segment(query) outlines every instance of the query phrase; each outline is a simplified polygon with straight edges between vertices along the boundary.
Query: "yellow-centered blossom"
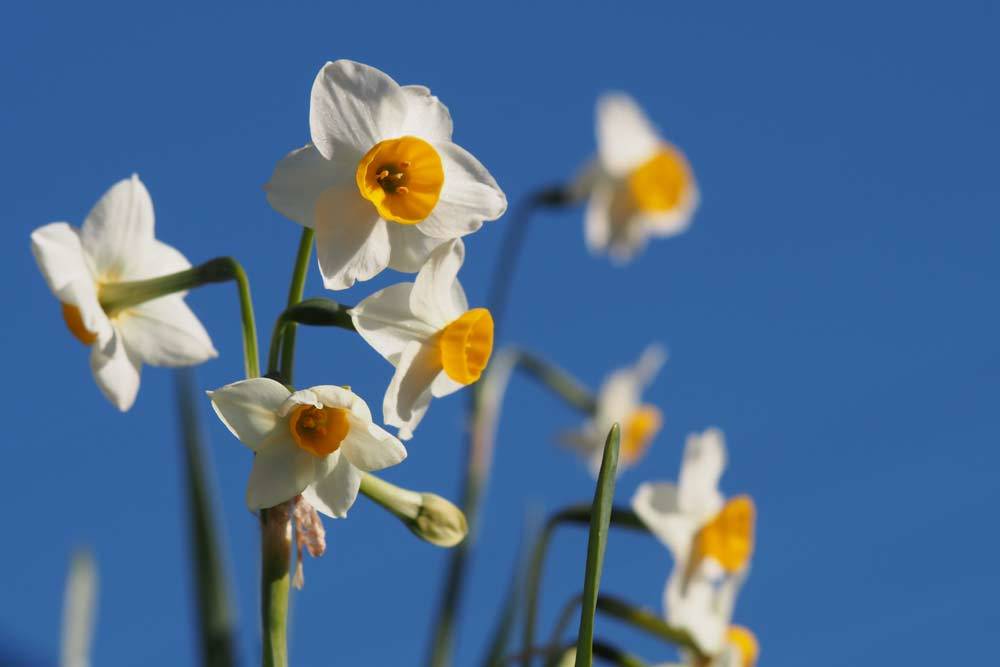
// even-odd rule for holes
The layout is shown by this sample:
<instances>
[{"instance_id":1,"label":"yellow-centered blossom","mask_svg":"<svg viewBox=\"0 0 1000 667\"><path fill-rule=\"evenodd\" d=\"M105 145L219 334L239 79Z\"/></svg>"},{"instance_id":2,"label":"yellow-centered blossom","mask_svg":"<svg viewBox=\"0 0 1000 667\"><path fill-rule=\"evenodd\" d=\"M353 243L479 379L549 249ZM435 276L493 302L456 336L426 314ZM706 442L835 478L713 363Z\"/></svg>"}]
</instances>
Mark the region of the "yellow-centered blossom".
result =
<instances>
[{"instance_id":1,"label":"yellow-centered blossom","mask_svg":"<svg viewBox=\"0 0 1000 667\"><path fill-rule=\"evenodd\" d=\"M416 273L434 249L447 241L475 232L486 221L498 219L506 209L506 198L488 171L476 158L452 141L452 121L448 108L424 86L401 86L379 69L351 61L341 60L324 65L312 86L310 109L311 143L294 151L279 162L266 189L268 200L275 209L302 225L315 229L318 260L326 288L338 290L373 277L386 268Z\"/></svg>"},{"instance_id":2,"label":"yellow-centered blossom","mask_svg":"<svg viewBox=\"0 0 1000 667\"><path fill-rule=\"evenodd\" d=\"M428 408L431 398L446 396L478 380L489 360L493 344L493 318L486 308L470 309L457 275L464 260L464 245L459 238L438 246L418 274L415 281L393 285L361 301L350 313L355 327L364 339L396 369L385 395L383 410L385 424L398 427L401 439L409 439Z\"/></svg>"}]
</instances>

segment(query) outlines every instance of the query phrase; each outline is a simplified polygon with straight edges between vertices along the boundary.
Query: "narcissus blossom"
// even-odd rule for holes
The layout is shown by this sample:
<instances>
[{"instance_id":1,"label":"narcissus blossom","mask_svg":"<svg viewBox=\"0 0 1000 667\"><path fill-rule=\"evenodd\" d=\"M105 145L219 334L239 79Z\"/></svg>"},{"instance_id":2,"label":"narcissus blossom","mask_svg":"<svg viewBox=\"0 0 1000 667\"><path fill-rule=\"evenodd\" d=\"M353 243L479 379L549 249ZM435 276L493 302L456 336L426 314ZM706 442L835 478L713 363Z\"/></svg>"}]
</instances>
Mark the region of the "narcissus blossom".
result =
<instances>
[{"instance_id":1,"label":"narcissus blossom","mask_svg":"<svg viewBox=\"0 0 1000 667\"><path fill-rule=\"evenodd\" d=\"M599 98L596 111L597 157L580 178L574 188L579 194L589 196L585 217L585 237L588 248L594 253L609 252L614 261L625 262L642 249L650 237L670 237L686 230L698 205L699 193L691 168L682 152L663 138L631 97L621 93L611 93Z\"/></svg>"},{"instance_id":2,"label":"narcissus blossom","mask_svg":"<svg viewBox=\"0 0 1000 667\"><path fill-rule=\"evenodd\" d=\"M399 427L400 438L409 439L428 408L431 398L446 396L478 380L491 355L493 342L493 320L489 310L482 308L469 309L465 294L456 276L464 260L464 245L459 238L438 246L418 274L415 281L393 285L368 297L351 310L351 315L356 329L369 344L397 369L383 399L384 423Z\"/></svg>"},{"instance_id":3,"label":"narcissus blossom","mask_svg":"<svg viewBox=\"0 0 1000 667\"><path fill-rule=\"evenodd\" d=\"M188 269L191 265L177 250L155 239L153 206L148 192L138 176L134 175L111 187L92 209L79 230L62 221L37 228L31 235L32 251L49 287L61 303L63 317L70 332L82 343L90 347L90 364L95 379L103 394L120 410L127 411L133 404L138 392L142 363L171 367L197 364L218 355L207 333L179 293L165 296L107 315L100 302L101 289L111 284L148 279Z\"/></svg>"},{"instance_id":4,"label":"narcissus blossom","mask_svg":"<svg viewBox=\"0 0 1000 667\"><path fill-rule=\"evenodd\" d=\"M674 560L674 566L665 588L664 601L668 622L689 632L703 651L712 656L722 654L728 640L737 644L742 652L748 645L745 633L730 636L731 618L737 594L747 574L754 546L755 506L750 496L738 496L725 500L717 486L727 461L723 434L715 428L688 437L678 483L643 483L632 499L632 507L651 532L667 546Z\"/></svg>"},{"instance_id":5,"label":"narcissus blossom","mask_svg":"<svg viewBox=\"0 0 1000 667\"><path fill-rule=\"evenodd\" d=\"M216 413L233 434L256 454L247 489L247 505L254 510L272 507L300 495L310 504L326 516L343 518L354 503L361 483L362 471L370 472L397 464L406 457L406 450L396 438L372 422L370 410L364 401L346 388L327 385L292 392L279 382L266 378L253 378L228 385L208 394Z\"/></svg>"},{"instance_id":6,"label":"narcissus blossom","mask_svg":"<svg viewBox=\"0 0 1000 667\"><path fill-rule=\"evenodd\" d=\"M401 86L379 69L347 60L326 63L316 78L311 93L310 119L311 143L289 154L277 166L267 189L268 202L278 211L302 225L315 228L318 259L326 288L338 290L371 278L388 267L405 272L417 272L434 248L446 241L472 233L485 222L500 217L506 209L506 198L488 171L476 158L452 141L452 121L448 109L424 86Z\"/></svg>"},{"instance_id":7,"label":"narcissus blossom","mask_svg":"<svg viewBox=\"0 0 1000 667\"><path fill-rule=\"evenodd\" d=\"M650 345L634 366L620 369L607 376L598 393L595 414L577 431L565 434L564 441L582 456L595 477L600 469L606 437L615 422L621 425L621 437L619 471L623 471L633 465L643 456L662 426L662 412L655 406L641 401L642 393L655 377L667 357L663 348L657 345Z\"/></svg>"}]
</instances>

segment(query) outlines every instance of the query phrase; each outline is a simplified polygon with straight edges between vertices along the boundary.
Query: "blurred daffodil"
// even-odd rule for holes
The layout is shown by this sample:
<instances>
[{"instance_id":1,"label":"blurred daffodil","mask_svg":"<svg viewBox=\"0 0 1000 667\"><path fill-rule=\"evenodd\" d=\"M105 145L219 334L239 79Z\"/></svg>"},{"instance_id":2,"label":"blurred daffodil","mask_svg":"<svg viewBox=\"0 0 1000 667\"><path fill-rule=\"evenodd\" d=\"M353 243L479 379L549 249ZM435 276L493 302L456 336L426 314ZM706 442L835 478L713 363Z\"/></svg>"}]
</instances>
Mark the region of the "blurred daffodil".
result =
<instances>
[{"instance_id":1,"label":"blurred daffodil","mask_svg":"<svg viewBox=\"0 0 1000 667\"><path fill-rule=\"evenodd\" d=\"M398 427L401 439L409 439L428 408L431 398L446 396L478 380L491 355L493 343L493 320L489 310L482 308L469 309L465 294L456 276L464 260L464 244L459 238L438 246L418 274L415 281L393 285L361 301L351 312L356 329L369 344L397 368L384 398L384 422Z\"/></svg>"},{"instance_id":2,"label":"blurred daffodil","mask_svg":"<svg viewBox=\"0 0 1000 667\"><path fill-rule=\"evenodd\" d=\"M659 409L653 405L641 402L641 393L655 377L667 357L660 345L649 345L635 365L614 371L605 381L598 392L595 415L586 422L581 430L564 435L564 441L581 455L594 475L600 470L606 436L614 423L621 424L622 432L619 471L623 471L634 464L643 456L662 425L662 415Z\"/></svg>"},{"instance_id":3,"label":"blurred daffodil","mask_svg":"<svg viewBox=\"0 0 1000 667\"><path fill-rule=\"evenodd\" d=\"M578 195L589 197L585 218L585 237L588 248L595 253L608 252L618 263L627 261L643 248L649 237L670 237L686 230L698 205L699 193L693 173L683 153L664 139L632 98L622 93L610 93L599 98L596 111L597 156L573 186Z\"/></svg>"},{"instance_id":4,"label":"blurred daffodil","mask_svg":"<svg viewBox=\"0 0 1000 667\"><path fill-rule=\"evenodd\" d=\"M747 574L754 546L755 506L749 496L737 496L725 501L717 486L727 461L723 434L715 428L688 437L678 483L644 483L638 488L632 501L632 507L651 532L665 544L673 556L674 566L665 590L664 601L668 623L687 630L706 654L717 657L730 642L749 655L747 634L741 630L730 633L730 623L737 594Z\"/></svg>"},{"instance_id":5,"label":"blurred daffodil","mask_svg":"<svg viewBox=\"0 0 1000 667\"><path fill-rule=\"evenodd\" d=\"M356 499L363 472L375 471L397 464L406 457L406 450L397 439L373 423L369 408L363 400L346 388L326 385L293 392L280 383L267 378L255 378L234 383L208 393L215 411L232 433L256 454L247 489L247 504L252 509L269 508L289 500L300 494L313 508L330 517L344 517Z\"/></svg>"},{"instance_id":6,"label":"blurred daffodil","mask_svg":"<svg viewBox=\"0 0 1000 667\"><path fill-rule=\"evenodd\" d=\"M754 634L748 629L741 626L733 625L726 631L721 652L717 655L706 659L692 655L689 651L681 651L685 662L677 663L661 663L655 667L755 667L759 653L759 644Z\"/></svg>"},{"instance_id":7,"label":"blurred daffodil","mask_svg":"<svg viewBox=\"0 0 1000 667\"><path fill-rule=\"evenodd\" d=\"M191 266L179 251L154 238L154 214L150 195L137 175L111 186L92 209L79 230L64 222L51 223L37 229L31 234L32 251L49 287L61 303L63 318L68 329L77 340L90 347L90 364L95 380L103 393L119 410L126 411L133 405L140 383L140 372L143 363L159 366L183 366L197 364L218 355L201 323L185 303L182 293L170 294L109 314L100 306L101 289L113 284L152 278L185 270Z\"/></svg>"},{"instance_id":8,"label":"blurred daffodil","mask_svg":"<svg viewBox=\"0 0 1000 667\"><path fill-rule=\"evenodd\" d=\"M423 86L401 86L379 69L347 60L326 63L313 83L310 111L311 143L289 154L277 166L267 189L269 203L278 211L306 227L315 227L318 259L326 288L337 290L348 288L358 280L368 280L388 267L405 272L417 272L435 246L478 230L483 222L501 217L507 207L506 197L484 166L472 155L451 141L452 121L448 109Z\"/></svg>"}]
</instances>

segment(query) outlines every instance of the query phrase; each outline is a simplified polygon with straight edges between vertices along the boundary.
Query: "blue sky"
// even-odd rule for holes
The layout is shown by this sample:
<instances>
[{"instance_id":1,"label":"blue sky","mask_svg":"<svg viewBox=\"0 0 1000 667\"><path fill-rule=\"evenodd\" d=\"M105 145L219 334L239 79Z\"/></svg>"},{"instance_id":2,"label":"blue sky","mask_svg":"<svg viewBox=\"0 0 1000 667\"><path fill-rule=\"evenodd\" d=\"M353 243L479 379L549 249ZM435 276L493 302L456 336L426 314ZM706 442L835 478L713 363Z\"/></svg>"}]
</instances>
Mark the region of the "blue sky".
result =
<instances>
[{"instance_id":1,"label":"blue sky","mask_svg":"<svg viewBox=\"0 0 1000 667\"><path fill-rule=\"evenodd\" d=\"M758 553L736 617L759 634L764 665L962 664L991 651L1000 615L992 601L1000 583L995 564L1000 371L998 172L997 8L990 3L868 3L497 3L491 4L187 3L16 3L0 22L0 131L6 324L1 330L7 375L0 486L6 507L0 647L35 664L55 661L64 575L72 548L86 544L95 550L102 578L95 664L187 665L195 657L171 373L147 368L135 408L121 416L100 396L89 375L86 352L67 332L28 251L29 231L54 219L79 223L103 190L137 171L153 193L159 236L197 262L228 253L241 260L251 276L261 334L266 335L283 299L299 229L268 207L261 188L279 157L308 140L308 92L317 70L327 59L350 58L377 65L401 82L428 84L453 111L457 141L481 157L514 203L536 186L567 179L594 150L592 104L602 90L628 90L693 162L704 201L689 234L654 246L624 271L586 253L579 208L537 217L516 278L506 340L529 346L592 385L657 339L672 356L649 395L667 417L648 457L618 483L622 503L643 480L675 476L685 434L715 424L727 433L731 464L722 486L755 496L759 512ZM446 553L411 538L390 516L361 499L348 520L328 524L329 552L306 569L307 586L294 600L291 652L296 664L422 664ZM459 665L477 659L502 596L526 513L540 515L591 497L591 477L553 439L579 418L524 379L513 383L500 430L495 472L459 641ZM257 661L257 522L242 502L251 457L209 414L205 413L246 664ZM309 330L300 336L298 382L348 384L377 407L392 369L358 339L338 330ZM403 464L385 475L399 484L456 497L463 398L435 402ZM603 589L657 608L669 563L665 551L648 538L614 534L607 555ZM198 370L199 386L210 389L239 378L242 369L235 289L212 285L189 296L222 353ZM582 581L585 535L571 530L557 537L544 585L544 627ZM473 303L480 303L505 224L499 221L470 238L463 281ZM597 632L654 661L671 652L609 621L600 621ZM340 295L348 303L401 278L388 274ZM323 293L315 266L307 293Z\"/></svg>"}]
</instances>

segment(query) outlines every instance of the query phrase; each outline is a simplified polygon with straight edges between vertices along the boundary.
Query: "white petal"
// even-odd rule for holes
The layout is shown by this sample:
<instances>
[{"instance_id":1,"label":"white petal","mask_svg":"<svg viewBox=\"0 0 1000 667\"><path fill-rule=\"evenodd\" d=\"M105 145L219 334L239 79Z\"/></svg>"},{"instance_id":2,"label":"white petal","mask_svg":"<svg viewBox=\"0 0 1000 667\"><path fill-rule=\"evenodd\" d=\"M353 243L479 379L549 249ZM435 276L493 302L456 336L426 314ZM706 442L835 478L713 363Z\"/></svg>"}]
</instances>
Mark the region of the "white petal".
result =
<instances>
[{"instance_id":1,"label":"white petal","mask_svg":"<svg viewBox=\"0 0 1000 667\"><path fill-rule=\"evenodd\" d=\"M633 370L635 381L640 387L646 387L653 381L667 359L667 354L662 345L654 343L647 346L641 355Z\"/></svg>"},{"instance_id":2,"label":"white petal","mask_svg":"<svg viewBox=\"0 0 1000 667\"><path fill-rule=\"evenodd\" d=\"M33 231L31 235L32 252L50 290L55 293L73 282L80 281L95 282L84 254L78 232L68 224L59 222L47 224Z\"/></svg>"},{"instance_id":3,"label":"white petal","mask_svg":"<svg viewBox=\"0 0 1000 667\"><path fill-rule=\"evenodd\" d=\"M347 388L334 385L320 385L309 388L321 405L329 407L346 409L354 416L366 422L372 422L371 412L366 402Z\"/></svg>"},{"instance_id":4,"label":"white petal","mask_svg":"<svg viewBox=\"0 0 1000 667\"><path fill-rule=\"evenodd\" d=\"M457 382L450 378L444 371L438 373L431 386L431 392L433 397L438 398L446 396L462 389L467 385Z\"/></svg>"},{"instance_id":5,"label":"white petal","mask_svg":"<svg viewBox=\"0 0 1000 667\"><path fill-rule=\"evenodd\" d=\"M387 267L390 253L386 222L379 217L374 207L360 195L355 185L329 188L321 196L317 204L316 217L316 234L317 256L325 287L332 290L348 289L358 280L365 281L375 276Z\"/></svg>"},{"instance_id":6,"label":"white petal","mask_svg":"<svg viewBox=\"0 0 1000 667\"><path fill-rule=\"evenodd\" d=\"M81 241L93 269L102 281L112 282L140 271L148 247L154 240L154 213L150 195L136 174L129 179L120 180L106 192L90 212L81 228Z\"/></svg>"},{"instance_id":7,"label":"white petal","mask_svg":"<svg viewBox=\"0 0 1000 667\"><path fill-rule=\"evenodd\" d=\"M83 279L70 283L59 289L56 295L59 301L64 304L75 306L79 311L84 328L88 331L96 334L98 342L103 345L109 341L114 334L111 322L99 302L95 284L90 280Z\"/></svg>"},{"instance_id":8,"label":"white petal","mask_svg":"<svg viewBox=\"0 0 1000 667\"><path fill-rule=\"evenodd\" d=\"M431 386L437 375L441 370L440 355L436 347L413 342L408 344L402 352L394 375L386 392L383 405L383 420L386 424L399 427L399 437L404 440L411 439L413 431L422 419L427 410L431 397Z\"/></svg>"},{"instance_id":9,"label":"white petal","mask_svg":"<svg viewBox=\"0 0 1000 667\"><path fill-rule=\"evenodd\" d=\"M133 405L139 388L141 363L129 351L120 335L115 332L107 341L92 345L90 361L92 371L96 381L103 394L121 411L127 411Z\"/></svg>"},{"instance_id":10,"label":"white petal","mask_svg":"<svg viewBox=\"0 0 1000 667\"><path fill-rule=\"evenodd\" d=\"M613 189L607 184L598 184L592 190L586 206L584 221L585 242L588 249L592 254L597 255L605 251L609 245L612 233L611 206Z\"/></svg>"},{"instance_id":11,"label":"white petal","mask_svg":"<svg viewBox=\"0 0 1000 667\"><path fill-rule=\"evenodd\" d=\"M317 459L310 454L298 448L290 438L278 440L258 451L255 456L247 487L247 504L250 509L255 510L272 507L295 497L316 480Z\"/></svg>"},{"instance_id":12,"label":"white petal","mask_svg":"<svg viewBox=\"0 0 1000 667\"><path fill-rule=\"evenodd\" d=\"M706 520L722 509L723 497L718 488L718 483L726 464L726 452L723 434L718 429L710 428L700 434L692 434L688 436L679 478L679 500L685 512Z\"/></svg>"},{"instance_id":13,"label":"white petal","mask_svg":"<svg viewBox=\"0 0 1000 667\"><path fill-rule=\"evenodd\" d=\"M431 253L446 240L428 236L419 230L419 225L411 225L388 223L387 230L391 248L389 262L389 267L397 271L408 273L417 273L426 262Z\"/></svg>"},{"instance_id":14,"label":"white petal","mask_svg":"<svg viewBox=\"0 0 1000 667\"><path fill-rule=\"evenodd\" d=\"M601 425L609 425L624 420L640 404L641 388L631 368L617 370L609 375L599 390L597 398L597 409L595 417L595 422Z\"/></svg>"},{"instance_id":15,"label":"white petal","mask_svg":"<svg viewBox=\"0 0 1000 667\"><path fill-rule=\"evenodd\" d=\"M147 246L141 265L130 267L130 272L122 275L122 279L133 280L139 280L167 275L191 268L191 264L182 253L175 248L154 238L152 243Z\"/></svg>"},{"instance_id":16,"label":"white petal","mask_svg":"<svg viewBox=\"0 0 1000 667\"><path fill-rule=\"evenodd\" d=\"M604 94L597 102L597 141L599 157L606 170L613 175L621 177L651 158L658 149L662 141L657 131L633 99L622 93Z\"/></svg>"},{"instance_id":17,"label":"white petal","mask_svg":"<svg viewBox=\"0 0 1000 667\"><path fill-rule=\"evenodd\" d=\"M361 482L361 472L339 451L330 455L322 465L315 482L309 485L302 493L303 498L320 512L334 518L345 518L348 511L355 502Z\"/></svg>"},{"instance_id":18,"label":"white petal","mask_svg":"<svg viewBox=\"0 0 1000 667\"><path fill-rule=\"evenodd\" d=\"M428 141L451 141L453 125L449 110L445 105L424 86L409 85L401 87L406 103L406 115L398 134L416 136Z\"/></svg>"},{"instance_id":19,"label":"white petal","mask_svg":"<svg viewBox=\"0 0 1000 667\"><path fill-rule=\"evenodd\" d=\"M278 411L290 395L289 390L279 382L268 378L252 378L227 385L208 394L217 415L235 437L255 451L266 445L279 423ZM280 427L284 428L283 422Z\"/></svg>"},{"instance_id":20,"label":"white petal","mask_svg":"<svg viewBox=\"0 0 1000 667\"><path fill-rule=\"evenodd\" d=\"M306 227L314 227L316 205L319 198L326 189L339 185L353 184L359 157L345 151L338 152L334 159L326 159L311 143L290 153L276 164L270 181L265 187L268 202L277 211L292 220Z\"/></svg>"},{"instance_id":21,"label":"white petal","mask_svg":"<svg viewBox=\"0 0 1000 667\"><path fill-rule=\"evenodd\" d=\"M407 113L407 98L397 83L386 74L375 68L348 60L340 60L326 64L317 75L312 88L310 110L310 124L312 141L324 157L331 158L339 151L348 151L360 157L378 142L386 138L397 136Z\"/></svg>"},{"instance_id":22,"label":"white petal","mask_svg":"<svg viewBox=\"0 0 1000 667\"><path fill-rule=\"evenodd\" d=\"M448 142L440 142L433 145L441 156L445 178L439 200L428 218L417 225L421 231L430 236L443 239L460 237L478 230L483 222L498 219L507 209L507 198L486 168L473 156L458 145Z\"/></svg>"},{"instance_id":23,"label":"white petal","mask_svg":"<svg viewBox=\"0 0 1000 667\"><path fill-rule=\"evenodd\" d=\"M632 498L631 506L648 529L668 547L676 561L687 561L692 539L699 526L692 517L684 513L679 502L678 489L676 485L666 482L646 483L640 485Z\"/></svg>"},{"instance_id":24,"label":"white petal","mask_svg":"<svg viewBox=\"0 0 1000 667\"><path fill-rule=\"evenodd\" d=\"M452 239L435 250L417 276L410 297L410 309L416 316L440 329L466 312L468 305L464 292L457 278L458 273L464 261L465 253L464 243L459 239Z\"/></svg>"},{"instance_id":25,"label":"white petal","mask_svg":"<svg viewBox=\"0 0 1000 667\"><path fill-rule=\"evenodd\" d=\"M416 317L410 308L410 300L413 283L399 283L384 289L362 300L358 305L351 309L351 317L357 331L375 350L392 364L396 365L405 346L412 341L423 342L436 335L437 329Z\"/></svg>"},{"instance_id":26,"label":"white petal","mask_svg":"<svg viewBox=\"0 0 1000 667\"><path fill-rule=\"evenodd\" d=\"M176 367L199 364L218 355L205 328L184 301L180 295L168 295L139 305L129 309L117 317L118 328L130 349L134 351L141 361L156 366Z\"/></svg>"},{"instance_id":27,"label":"white petal","mask_svg":"<svg viewBox=\"0 0 1000 667\"><path fill-rule=\"evenodd\" d=\"M399 463L406 458L407 452L398 439L370 421L351 416L349 433L341 443L341 450L343 454L353 465L361 470L369 472L383 469Z\"/></svg>"},{"instance_id":28,"label":"white petal","mask_svg":"<svg viewBox=\"0 0 1000 667\"><path fill-rule=\"evenodd\" d=\"M701 649L711 655L717 654L722 649L731 616L731 608L727 611L720 603L714 583L707 578L695 575L688 581L684 582L684 568L675 565L665 590L664 601L668 620L670 624L688 631Z\"/></svg>"}]
</instances>

